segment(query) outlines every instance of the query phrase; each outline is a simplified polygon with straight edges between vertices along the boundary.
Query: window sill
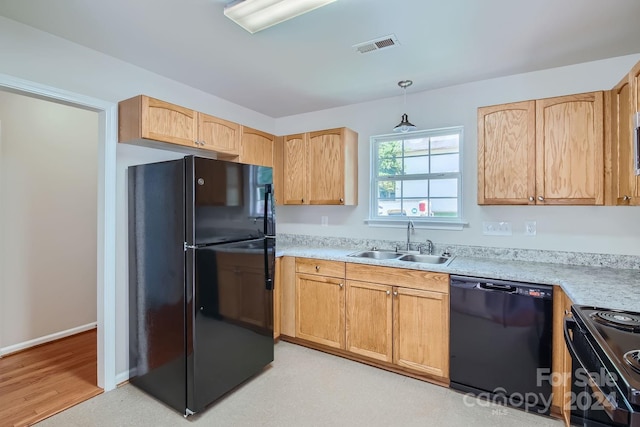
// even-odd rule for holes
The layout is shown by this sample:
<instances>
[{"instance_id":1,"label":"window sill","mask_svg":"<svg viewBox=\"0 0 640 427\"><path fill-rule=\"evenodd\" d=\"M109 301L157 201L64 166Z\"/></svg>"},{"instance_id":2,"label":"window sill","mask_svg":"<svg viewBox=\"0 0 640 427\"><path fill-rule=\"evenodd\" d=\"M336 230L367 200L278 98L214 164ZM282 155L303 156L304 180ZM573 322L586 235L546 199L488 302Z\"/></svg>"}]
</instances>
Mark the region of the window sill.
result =
<instances>
[{"instance_id":1,"label":"window sill","mask_svg":"<svg viewBox=\"0 0 640 427\"><path fill-rule=\"evenodd\" d=\"M399 228L401 227L406 228L409 221L413 221L415 228L461 231L469 223L461 219L449 220L434 220L406 217L400 217L402 218L384 219L377 218L375 219L368 218L363 221L372 227L386 227Z\"/></svg>"}]
</instances>

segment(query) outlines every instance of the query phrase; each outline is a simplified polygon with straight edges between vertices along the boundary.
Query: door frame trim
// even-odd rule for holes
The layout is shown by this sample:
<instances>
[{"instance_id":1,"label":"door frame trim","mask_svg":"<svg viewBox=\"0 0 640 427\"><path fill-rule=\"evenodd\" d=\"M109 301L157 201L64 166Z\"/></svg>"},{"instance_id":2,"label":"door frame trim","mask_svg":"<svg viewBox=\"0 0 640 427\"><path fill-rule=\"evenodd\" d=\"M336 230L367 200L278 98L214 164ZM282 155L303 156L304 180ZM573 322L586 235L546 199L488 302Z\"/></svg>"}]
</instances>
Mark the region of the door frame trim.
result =
<instances>
[{"instance_id":1,"label":"door frame trim","mask_svg":"<svg viewBox=\"0 0 640 427\"><path fill-rule=\"evenodd\" d=\"M116 221L116 157L117 135L117 104L7 75L0 73L0 89L59 103L74 107L97 112L99 117L98 153L97 164L98 171L97 242L97 372L98 386L107 391L116 388L116 355L115 336L116 298L115 283L116 263L115 259Z\"/></svg>"}]
</instances>

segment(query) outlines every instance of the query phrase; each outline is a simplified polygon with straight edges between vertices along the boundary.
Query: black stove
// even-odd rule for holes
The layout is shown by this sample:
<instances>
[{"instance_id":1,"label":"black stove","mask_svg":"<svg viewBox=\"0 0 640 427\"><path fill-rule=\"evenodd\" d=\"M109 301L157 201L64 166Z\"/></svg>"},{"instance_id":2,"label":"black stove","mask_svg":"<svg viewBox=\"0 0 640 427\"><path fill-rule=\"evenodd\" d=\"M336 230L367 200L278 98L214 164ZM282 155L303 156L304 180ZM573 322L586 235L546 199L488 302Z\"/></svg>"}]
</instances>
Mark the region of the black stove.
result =
<instances>
[{"instance_id":1,"label":"black stove","mask_svg":"<svg viewBox=\"0 0 640 427\"><path fill-rule=\"evenodd\" d=\"M571 409L572 421L585 426L625 426L640 427L640 313L579 305L573 305L572 310L573 320L569 318L565 320L565 326L572 334L564 333L573 361L572 373L574 377L572 390L575 400Z\"/></svg>"}]
</instances>

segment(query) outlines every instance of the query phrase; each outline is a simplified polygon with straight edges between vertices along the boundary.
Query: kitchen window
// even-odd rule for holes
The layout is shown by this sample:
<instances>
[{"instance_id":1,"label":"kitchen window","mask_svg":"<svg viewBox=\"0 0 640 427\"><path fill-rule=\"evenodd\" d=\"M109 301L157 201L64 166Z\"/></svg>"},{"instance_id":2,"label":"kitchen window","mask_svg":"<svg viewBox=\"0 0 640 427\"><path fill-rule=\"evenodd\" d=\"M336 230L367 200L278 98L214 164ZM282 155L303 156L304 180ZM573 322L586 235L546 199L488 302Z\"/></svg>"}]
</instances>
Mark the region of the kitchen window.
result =
<instances>
[{"instance_id":1,"label":"kitchen window","mask_svg":"<svg viewBox=\"0 0 640 427\"><path fill-rule=\"evenodd\" d=\"M368 224L373 225L388 225L397 222L404 224L409 220L433 228L461 229L464 223L462 219L462 127L447 128L371 137L371 203Z\"/></svg>"}]
</instances>

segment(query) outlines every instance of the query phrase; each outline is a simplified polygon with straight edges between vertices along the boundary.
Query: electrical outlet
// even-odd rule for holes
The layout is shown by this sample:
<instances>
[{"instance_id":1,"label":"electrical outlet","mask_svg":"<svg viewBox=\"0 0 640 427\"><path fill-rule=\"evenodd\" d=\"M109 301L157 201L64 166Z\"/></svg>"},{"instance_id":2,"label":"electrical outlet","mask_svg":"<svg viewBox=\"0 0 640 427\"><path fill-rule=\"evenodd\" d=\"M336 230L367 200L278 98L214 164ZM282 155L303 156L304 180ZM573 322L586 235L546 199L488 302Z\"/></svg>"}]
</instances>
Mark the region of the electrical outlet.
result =
<instances>
[{"instance_id":1,"label":"electrical outlet","mask_svg":"<svg viewBox=\"0 0 640 427\"><path fill-rule=\"evenodd\" d=\"M485 235L508 236L512 235L511 223L503 221L483 221L483 234Z\"/></svg>"},{"instance_id":2,"label":"electrical outlet","mask_svg":"<svg viewBox=\"0 0 640 427\"><path fill-rule=\"evenodd\" d=\"M328 216L321 216L321 225L324 226L328 226Z\"/></svg>"},{"instance_id":3,"label":"electrical outlet","mask_svg":"<svg viewBox=\"0 0 640 427\"><path fill-rule=\"evenodd\" d=\"M525 221L525 235L530 236L535 236L536 234L536 221Z\"/></svg>"}]
</instances>

